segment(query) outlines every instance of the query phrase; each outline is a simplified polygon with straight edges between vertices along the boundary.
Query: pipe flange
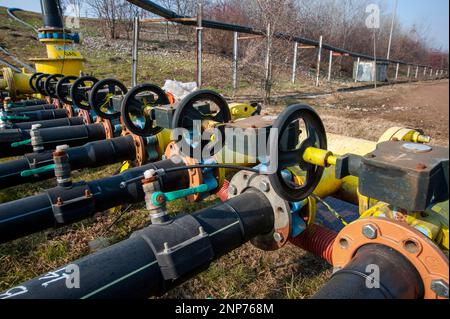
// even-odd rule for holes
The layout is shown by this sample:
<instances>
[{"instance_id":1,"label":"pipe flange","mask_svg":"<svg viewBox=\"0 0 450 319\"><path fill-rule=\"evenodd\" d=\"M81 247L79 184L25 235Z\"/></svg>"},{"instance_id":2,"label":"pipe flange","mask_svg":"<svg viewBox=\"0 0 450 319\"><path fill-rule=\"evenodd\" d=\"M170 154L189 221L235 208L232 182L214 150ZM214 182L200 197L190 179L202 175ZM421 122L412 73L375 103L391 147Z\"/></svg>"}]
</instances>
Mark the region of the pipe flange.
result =
<instances>
[{"instance_id":1,"label":"pipe flange","mask_svg":"<svg viewBox=\"0 0 450 319\"><path fill-rule=\"evenodd\" d=\"M135 149L136 151L135 162L137 166L141 166L145 164L147 161L147 155L145 147L144 139L142 137L132 133L128 130L127 130L125 126L122 126L122 136L126 136L131 135L133 138Z\"/></svg>"},{"instance_id":2,"label":"pipe flange","mask_svg":"<svg viewBox=\"0 0 450 319\"><path fill-rule=\"evenodd\" d=\"M65 103L63 104L62 105L62 109L66 110L66 111L68 115L68 117L74 117L74 111L71 105Z\"/></svg>"},{"instance_id":3,"label":"pipe flange","mask_svg":"<svg viewBox=\"0 0 450 319\"><path fill-rule=\"evenodd\" d=\"M97 117L96 123L99 123L103 125L104 127L106 139L110 139L114 138L114 129L112 125L111 121L105 118Z\"/></svg>"},{"instance_id":4,"label":"pipe flange","mask_svg":"<svg viewBox=\"0 0 450 319\"><path fill-rule=\"evenodd\" d=\"M230 183L228 197L230 199L243 193L250 188L256 189L262 192L267 198L271 204L274 214L274 228L271 233L257 237L251 241L253 245L263 250L272 251L282 248L287 242L290 236L291 232L292 219L291 214L291 209L288 202L278 195L272 186L267 176L243 171L239 171L232 179Z\"/></svg>"},{"instance_id":5,"label":"pipe flange","mask_svg":"<svg viewBox=\"0 0 450 319\"><path fill-rule=\"evenodd\" d=\"M358 249L365 245L372 244L379 244L387 246L395 250L400 253L412 263L420 275L424 284L425 290L424 298L429 299L440 299L445 297L441 296L436 293L435 282L445 282L448 286L449 278L449 264L448 259L445 255L434 243L419 232L406 224L388 219L382 218L362 218L347 226L338 234L333 247L332 261L335 269L342 269L352 260Z\"/></svg>"},{"instance_id":6,"label":"pipe flange","mask_svg":"<svg viewBox=\"0 0 450 319\"><path fill-rule=\"evenodd\" d=\"M192 158L183 155L180 150L176 143L177 142L171 142L167 147L165 152L165 156L167 159L176 158L181 158L187 166L196 165L198 164L198 161ZM192 188L199 186L203 183L203 177L201 169L189 169L189 177L190 183L189 187ZM201 199L201 194L195 194L187 197L188 202L193 202L197 201Z\"/></svg>"},{"instance_id":7,"label":"pipe flange","mask_svg":"<svg viewBox=\"0 0 450 319\"><path fill-rule=\"evenodd\" d=\"M17 97L15 85L14 80L14 76L13 72L11 68L3 68L3 76L6 81L8 87L9 97L10 95L11 99L15 99Z\"/></svg>"},{"instance_id":8,"label":"pipe flange","mask_svg":"<svg viewBox=\"0 0 450 319\"><path fill-rule=\"evenodd\" d=\"M89 111L81 109L79 109L78 112L78 116L83 118L83 121L86 125L91 124L92 124L92 120Z\"/></svg>"}]
</instances>

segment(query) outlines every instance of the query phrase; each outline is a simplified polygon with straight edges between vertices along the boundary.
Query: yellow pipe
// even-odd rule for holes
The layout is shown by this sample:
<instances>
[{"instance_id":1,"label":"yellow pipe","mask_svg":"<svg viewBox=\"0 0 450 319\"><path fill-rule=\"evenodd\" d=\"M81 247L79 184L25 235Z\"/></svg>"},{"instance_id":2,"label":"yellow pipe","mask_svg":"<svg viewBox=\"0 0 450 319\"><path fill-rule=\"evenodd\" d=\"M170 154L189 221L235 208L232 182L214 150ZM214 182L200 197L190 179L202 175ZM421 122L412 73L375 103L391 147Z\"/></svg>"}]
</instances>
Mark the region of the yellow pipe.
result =
<instances>
[{"instance_id":1,"label":"yellow pipe","mask_svg":"<svg viewBox=\"0 0 450 319\"><path fill-rule=\"evenodd\" d=\"M19 96L27 94L33 94L34 92L29 85L29 80L31 76L30 74L14 72L11 68L4 67L2 71L4 79L0 87L6 89L8 91L9 95L12 99L16 98Z\"/></svg>"},{"instance_id":2,"label":"yellow pipe","mask_svg":"<svg viewBox=\"0 0 450 319\"><path fill-rule=\"evenodd\" d=\"M5 90L7 87L7 81L4 79L0 79L0 90Z\"/></svg>"},{"instance_id":3,"label":"yellow pipe","mask_svg":"<svg viewBox=\"0 0 450 319\"><path fill-rule=\"evenodd\" d=\"M73 41L66 39L40 39L40 41L46 45L47 53L47 58L37 58L31 59L35 64L37 72L52 74L58 74L78 76L83 69L83 64L85 60L78 50L74 49L71 45Z\"/></svg>"}]
</instances>

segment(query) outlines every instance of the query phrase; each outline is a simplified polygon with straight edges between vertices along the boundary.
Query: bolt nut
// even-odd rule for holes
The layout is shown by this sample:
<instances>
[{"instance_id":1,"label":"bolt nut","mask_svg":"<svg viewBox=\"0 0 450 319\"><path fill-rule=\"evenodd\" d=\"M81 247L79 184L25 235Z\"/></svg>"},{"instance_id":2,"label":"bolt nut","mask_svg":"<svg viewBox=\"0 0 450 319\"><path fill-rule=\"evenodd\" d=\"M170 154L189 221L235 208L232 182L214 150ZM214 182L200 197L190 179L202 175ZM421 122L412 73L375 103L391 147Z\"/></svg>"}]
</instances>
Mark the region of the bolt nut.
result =
<instances>
[{"instance_id":1,"label":"bolt nut","mask_svg":"<svg viewBox=\"0 0 450 319\"><path fill-rule=\"evenodd\" d=\"M259 186L260 190L264 192L269 192L270 190L270 186L268 182L264 181L262 181Z\"/></svg>"},{"instance_id":2,"label":"bolt nut","mask_svg":"<svg viewBox=\"0 0 450 319\"><path fill-rule=\"evenodd\" d=\"M362 230L362 234L367 238L372 240L377 238L378 233L377 229L374 225L368 224L370 225L365 225Z\"/></svg>"},{"instance_id":3,"label":"bolt nut","mask_svg":"<svg viewBox=\"0 0 450 319\"><path fill-rule=\"evenodd\" d=\"M149 179L155 176L156 171L153 169L148 169L150 170L146 170L144 173L144 177L145 179Z\"/></svg>"},{"instance_id":4,"label":"bolt nut","mask_svg":"<svg viewBox=\"0 0 450 319\"><path fill-rule=\"evenodd\" d=\"M435 292L437 296L444 298L449 298L449 289L448 282L447 284L444 280L440 279L441 280L436 280L432 281L431 286L431 290Z\"/></svg>"},{"instance_id":5,"label":"bolt nut","mask_svg":"<svg viewBox=\"0 0 450 319\"><path fill-rule=\"evenodd\" d=\"M273 235L274 240L277 242L281 242L283 240L283 236L279 233L277 232L276 231Z\"/></svg>"},{"instance_id":6,"label":"bolt nut","mask_svg":"<svg viewBox=\"0 0 450 319\"><path fill-rule=\"evenodd\" d=\"M67 151L65 150L69 149L69 145L59 145L56 147L56 151L60 152L61 151Z\"/></svg>"},{"instance_id":7,"label":"bolt nut","mask_svg":"<svg viewBox=\"0 0 450 319\"><path fill-rule=\"evenodd\" d=\"M238 195L237 194L237 189L234 185L230 185L228 189L228 191L229 195L234 196Z\"/></svg>"}]
</instances>

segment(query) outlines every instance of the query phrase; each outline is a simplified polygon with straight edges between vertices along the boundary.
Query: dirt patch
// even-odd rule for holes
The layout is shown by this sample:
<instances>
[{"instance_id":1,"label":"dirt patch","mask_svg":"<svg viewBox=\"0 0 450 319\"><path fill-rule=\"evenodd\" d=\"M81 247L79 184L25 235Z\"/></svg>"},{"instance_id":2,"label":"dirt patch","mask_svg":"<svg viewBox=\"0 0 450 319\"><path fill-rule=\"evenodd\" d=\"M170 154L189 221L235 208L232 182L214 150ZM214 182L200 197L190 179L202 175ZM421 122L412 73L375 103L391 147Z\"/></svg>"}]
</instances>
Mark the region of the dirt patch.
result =
<instances>
[{"instance_id":1,"label":"dirt patch","mask_svg":"<svg viewBox=\"0 0 450 319\"><path fill-rule=\"evenodd\" d=\"M336 93L328 96L306 101L316 106L330 132L375 140L388 128L392 126L406 126L421 129L433 137L433 145L449 146L449 83L447 79L437 82L423 82L384 87L376 90L367 90L350 93Z\"/></svg>"}]
</instances>

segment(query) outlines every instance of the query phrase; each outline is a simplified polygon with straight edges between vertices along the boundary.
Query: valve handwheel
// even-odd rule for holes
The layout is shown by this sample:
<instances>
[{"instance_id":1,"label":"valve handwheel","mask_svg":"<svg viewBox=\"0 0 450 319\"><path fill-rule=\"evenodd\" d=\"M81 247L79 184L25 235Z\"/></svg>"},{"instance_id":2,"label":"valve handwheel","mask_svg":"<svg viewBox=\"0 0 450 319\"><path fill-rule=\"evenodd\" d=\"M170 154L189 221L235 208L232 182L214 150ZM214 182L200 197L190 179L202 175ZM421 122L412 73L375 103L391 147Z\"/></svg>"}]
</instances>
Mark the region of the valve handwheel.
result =
<instances>
[{"instance_id":1,"label":"valve handwheel","mask_svg":"<svg viewBox=\"0 0 450 319\"><path fill-rule=\"evenodd\" d=\"M36 91L42 95L47 96L47 94L44 89L44 85L46 80L50 75L51 74L42 74L36 77L35 85Z\"/></svg>"},{"instance_id":2,"label":"valve handwheel","mask_svg":"<svg viewBox=\"0 0 450 319\"><path fill-rule=\"evenodd\" d=\"M71 99L72 99L73 106L85 110L90 110L89 100L88 93L98 81L98 79L92 76L84 76L77 79L73 84L70 90Z\"/></svg>"},{"instance_id":3,"label":"valve handwheel","mask_svg":"<svg viewBox=\"0 0 450 319\"><path fill-rule=\"evenodd\" d=\"M319 116L310 106L303 104L297 105L293 105L284 110L274 122L272 127L274 130L270 132L269 140L270 154L271 162L275 160L274 155L278 155L278 167L276 173L269 175L270 181L276 193L284 199L291 202L298 202L303 200L310 196L321 180L325 168L305 162L303 158L303 154L308 147L313 147L325 150L327 149L327 140L324 126ZM293 167L300 167L306 174L303 185L299 185L293 181L287 180L282 171Z\"/></svg>"},{"instance_id":4,"label":"valve handwheel","mask_svg":"<svg viewBox=\"0 0 450 319\"><path fill-rule=\"evenodd\" d=\"M114 119L120 117L120 111L115 110L112 103L113 103L112 98L114 96L124 96L128 91L125 85L121 82L115 79L105 79L96 83L92 88L89 94L89 103L92 108L96 113L100 117L108 119Z\"/></svg>"},{"instance_id":5,"label":"valve handwheel","mask_svg":"<svg viewBox=\"0 0 450 319\"><path fill-rule=\"evenodd\" d=\"M36 85L35 87L37 77L43 74L44 73L38 72L36 73L34 73L29 79L29 85L32 89L33 91L37 92Z\"/></svg>"},{"instance_id":6,"label":"valve handwheel","mask_svg":"<svg viewBox=\"0 0 450 319\"><path fill-rule=\"evenodd\" d=\"M78 78L77 76L65 76L58 81L55 88L55 93L57 97L60 101L61 102L65 104L72 105L72 100L70 92L71 86Z\"/></svg>"},{"instance_id":7,"label":"valve handwheel","mask_svg":"<svg viewBox=\"0 0 450 319\"><path fill-rule=\"evenodd\" d=\"M46 79L44 83L44 90L48 96L52 98L56 98L56 86L59 80L63 78L65 76L61 74L53 74Z\"/></svg>"},{"instance_id":8,"label":"valve handwheel","mask_svg":"<svg viewBox=\"0 0 450 319\"><path fill-rule=\"evenodd\" d=\"M192 136L192 140L199 138L203 141L200 143L195 143L191 142L187 144L191 154L185 154L191 156L196 153L196 151L200 146L202 150L210 141L202 140L201 138L204 132L210 130L210 126L207 122L213 124L227 123L231 121L231 113L227 102L221 95L216 92L209 90L200 90L192 93L185 97L180 103L176 109L173 117L172 128L183 128L189 130L193 134L200 134L196 137ZM198 121L201 123L200 132L194 132L195 128L194 121ZM202 105L206 105L210 107L206 114L201 108ZM222 143L222 147L225 143L225 139L217 139L216 143ZM180 135L178 142L184 138ZM215 145L210 145L212 150Z\"/></svg>"},{"instance_id":9,"label":"valve handwheel","mask_svg":"<svg viewBox=\"0 0 450 319\"><path fill-rule=\"evenodd\" d=\"M154 126L152 115L150 113L153 106L160 105L166 105L170 104L169 99L163 89L156 85L150 84L142 84L133 88L126 94L121 106L121 114L124 124L129 131L139 136L146 137L158 134L164 128Z\"/></svg>"}]
</instances>

